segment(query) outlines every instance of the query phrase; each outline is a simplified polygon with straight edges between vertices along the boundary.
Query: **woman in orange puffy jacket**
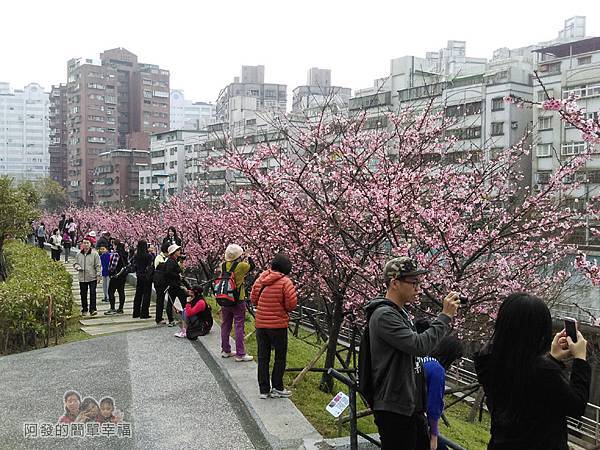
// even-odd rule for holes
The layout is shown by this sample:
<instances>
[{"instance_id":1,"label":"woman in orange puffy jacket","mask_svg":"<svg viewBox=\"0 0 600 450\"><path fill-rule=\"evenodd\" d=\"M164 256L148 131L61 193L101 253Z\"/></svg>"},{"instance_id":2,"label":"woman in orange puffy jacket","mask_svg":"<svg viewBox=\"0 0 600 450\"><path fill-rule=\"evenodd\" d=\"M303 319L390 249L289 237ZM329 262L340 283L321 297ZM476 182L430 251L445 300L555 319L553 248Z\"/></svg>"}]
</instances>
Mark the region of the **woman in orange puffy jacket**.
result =
<instances>
[{"instance_id":1,"label":"woman in orange puffy jacket","mask_svg":"<svg viewBox=\"0 0 600 450\"><path fill-rule=\"evenodd\" d=\"M260 399L289 397L292 393L283 387L283 375L285 371L288 337L287 337L289 313L297 307L297 297L293 283L288 276L291 271L292 265L288 257L280 253L275 256L269 269L262 273L252 287L251 300L256 307L256 335L258 350L258 380L260 392ZM269 381L269 369L271 349L275 349L275 357L273 371Z\"/></svg>"}]
</instances>

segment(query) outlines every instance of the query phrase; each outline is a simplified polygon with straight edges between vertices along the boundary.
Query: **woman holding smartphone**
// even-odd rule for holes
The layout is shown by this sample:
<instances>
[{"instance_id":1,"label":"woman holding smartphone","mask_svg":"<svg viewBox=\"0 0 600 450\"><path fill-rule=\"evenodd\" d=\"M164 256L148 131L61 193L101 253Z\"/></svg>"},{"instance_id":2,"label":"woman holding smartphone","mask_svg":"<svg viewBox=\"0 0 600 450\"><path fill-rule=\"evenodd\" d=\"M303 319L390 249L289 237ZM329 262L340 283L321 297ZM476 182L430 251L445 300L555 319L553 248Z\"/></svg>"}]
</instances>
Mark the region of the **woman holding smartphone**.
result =
<instances>
[{"instance_id":1,"label":"woman holding smartphone","mask_svg":"<svg viewBox=\"0 0 600 450\"><path fill-rule=\"evenodd\" d=\"M586 341L578 330L576 343L563 330L552 337L552 319L547 306L540 298L524 293L515 293L508 296L500 307L492 336L489 343L475 358L475 369L486 394L488 408L491 415L491 437L487 450L514 450L518 449L541 450L568 450L566 416L577 418L583 414L588 401L591 376L591 368L587 362ZM573 358L570 379L565 376L563 360Z\"/></svg>"}]
</instances>

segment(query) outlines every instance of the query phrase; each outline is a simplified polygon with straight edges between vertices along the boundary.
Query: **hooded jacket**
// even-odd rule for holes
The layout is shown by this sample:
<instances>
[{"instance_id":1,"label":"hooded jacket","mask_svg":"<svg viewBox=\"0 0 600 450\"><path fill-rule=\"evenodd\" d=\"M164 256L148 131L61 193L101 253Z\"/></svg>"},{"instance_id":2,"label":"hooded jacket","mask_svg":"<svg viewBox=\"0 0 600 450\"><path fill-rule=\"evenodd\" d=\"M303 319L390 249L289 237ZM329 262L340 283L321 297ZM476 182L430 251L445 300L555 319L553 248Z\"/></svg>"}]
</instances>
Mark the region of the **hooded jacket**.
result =
<instances>
[{"instance_id":1,"label":"hooded jacket","mask_svg":"<svg viewBox=\"0 0 600 450\"><path fill-rule=\"evenodd\" d=\"M423 370L417 363L416 357L429 355L438 343L449 331L451 318L444 314L440 314L423 333L418 334L407 312L389 300L383 297L378 297L369 303L365 309L370 318L369 323L369 333L374 394L373 411L386 411L408 416L414 415L417 404L417 395L423 396L423 392L417 392L416 370Z\"/></svg>"},{"instance_id":2,"label":"hooded jacket","mask_svg":"<svg viewBox=\"0 0 600 450\"><path fill-rule=\"evenodd\" d=\"M287 329L289 320L289 312L293 311L297 305L297 295L292 281L285 274L269 269L262 273L252 287L251 296L252 303L257 306L256 317L256 328L275 329Z\"/></svg>"},{"instance_id":3,"label":"hooded jacket","mask_svg":"<svg viewBox=\"0 0 600 450\"><path fill-rule=\"evenodd\" d=\"M476 372L486 394L486 402L491 415L491 438L488 446L488 450L568 450L567 416L578 418L585 412L589 395L591 376L591 368L588 362L580 359L574 359L569 380L565 375L564 364L548 356L543 356L538 359L532 370L530 383L527 387L525 398L517 398L518 418L508 407L508 397L497 393L496 387L503 381L497 377L492 367L489 347L474 357ZM522 368L514 368L515 371Z\"/></svg>"}]
</instances>

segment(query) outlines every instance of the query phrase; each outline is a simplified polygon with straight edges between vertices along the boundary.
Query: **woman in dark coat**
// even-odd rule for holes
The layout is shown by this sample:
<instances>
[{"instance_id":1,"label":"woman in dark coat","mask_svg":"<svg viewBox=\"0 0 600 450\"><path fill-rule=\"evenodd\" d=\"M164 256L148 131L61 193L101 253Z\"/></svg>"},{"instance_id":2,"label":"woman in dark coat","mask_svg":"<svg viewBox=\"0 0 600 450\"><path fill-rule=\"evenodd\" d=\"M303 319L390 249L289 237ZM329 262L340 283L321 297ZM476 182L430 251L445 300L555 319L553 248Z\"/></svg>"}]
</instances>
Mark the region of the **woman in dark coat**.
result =
<instances>
[{"instance_id":1,"label":"woman in dark coat","mask_svg":"<svg viewBox=\"0 0 600 450\"><path fill-rule=\"evenodd\" d=\"M547 306L540 298L524 293L516 293L508 296L500 307L492 337L488 345L475 358L475 368L486 395L488 408L491 415L491 437L488 450L567 450L567 416L577 418L584 413L588 400L591 375L591 369L586 359L586 342L579 331L575 344L564 330L552 336L552 320ZM570 379L565 377L563 360L569 357L574 357Z\"/></svg>"},{"instance_id":2,"label":"woman in dark coat","mask_svg":"<svg viewBox=\"0 0 600 450\"><path fill-rule=\"evenodd\" d=\"M147 319L152 317L149 314L149 309L152 285L153 263L153 257L148 251L148 243L144 240L138 241L136 252L132 259L132 263L135 268L136 278L136 289L133 307L133 318Z\"/></svg>"}]
</instances>

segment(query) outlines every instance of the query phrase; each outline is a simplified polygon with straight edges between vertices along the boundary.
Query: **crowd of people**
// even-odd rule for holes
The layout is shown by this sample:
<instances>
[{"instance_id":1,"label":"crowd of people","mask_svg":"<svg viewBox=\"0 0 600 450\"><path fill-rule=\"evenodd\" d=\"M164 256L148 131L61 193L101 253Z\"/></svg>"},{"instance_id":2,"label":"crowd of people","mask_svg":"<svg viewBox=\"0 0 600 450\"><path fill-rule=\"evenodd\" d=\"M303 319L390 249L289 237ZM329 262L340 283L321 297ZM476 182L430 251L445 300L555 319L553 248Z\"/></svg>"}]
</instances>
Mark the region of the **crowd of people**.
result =
<instances>
[{"instance_id":1,"label":"crowd of people","mask_svg":"<svg viewBox=\"0 0 600 450\"><path fill-rule=\"evenodd\" d=\"M410 257L396 257L387 262L383 269L385 293L373 299L365 308L366 325L359 355L359 389L373 412L383 449L445 449L445 440L439 436L438 422L443 413L446 371L463 353L463 345L452 333L452 324L461 304L459 292L449 292L443 300L441 313L433 320L414 320L408 308L420 295L420 283L427 270L420 269ZM543 299L524 293L515 293L506 298L499 309L492 337L473 359L491 417L490 450L529 449L567 449L567 416L576 417L583 415L588 400L592 368L587 362L587 342L578 330L575 338L563 330L552 336L552 318ZM184 275L182 240L174 227L169 227L158 251L142 239L129 252L124 244L104 231L97 240L94 232L89 232L81 241L74 265L79 277L82 314L96 315L96 286L103 282L104 301L111 303L106 315L122 314L125 301L124 287L128 273L136 273L136 289L133 301L133 318L148 319L152 286L156 293L155 321L157 325L180 326L175 337L194 339L207 333L213 327L210 306L203 297L203 286L191 286ZM292 263L284 253L275 254L270 265L256 279L247 292L246 280L255 268L254 260L237 244L229 244L212 281L215 297L221 308L221 356L240 362L253 361L253 356L247 354L244 341L247 306L255 307L259 397L263 399L289 397L292 393L284 387L283 379L286 363L289 315L297 306L296 290L291 279ZM64 218L48 239L56 260L55 247L75 244L74 223ZM35 234L42 246L46 238L44 225L40 224ZM572 360L570 376L566 377L564 360ZM230 341L232 328L235 336L235 352ZM119 293L119 306L115 310L115 292ZM270 371L271 351L275 362Z\"/></svg>"}]
</instances>

